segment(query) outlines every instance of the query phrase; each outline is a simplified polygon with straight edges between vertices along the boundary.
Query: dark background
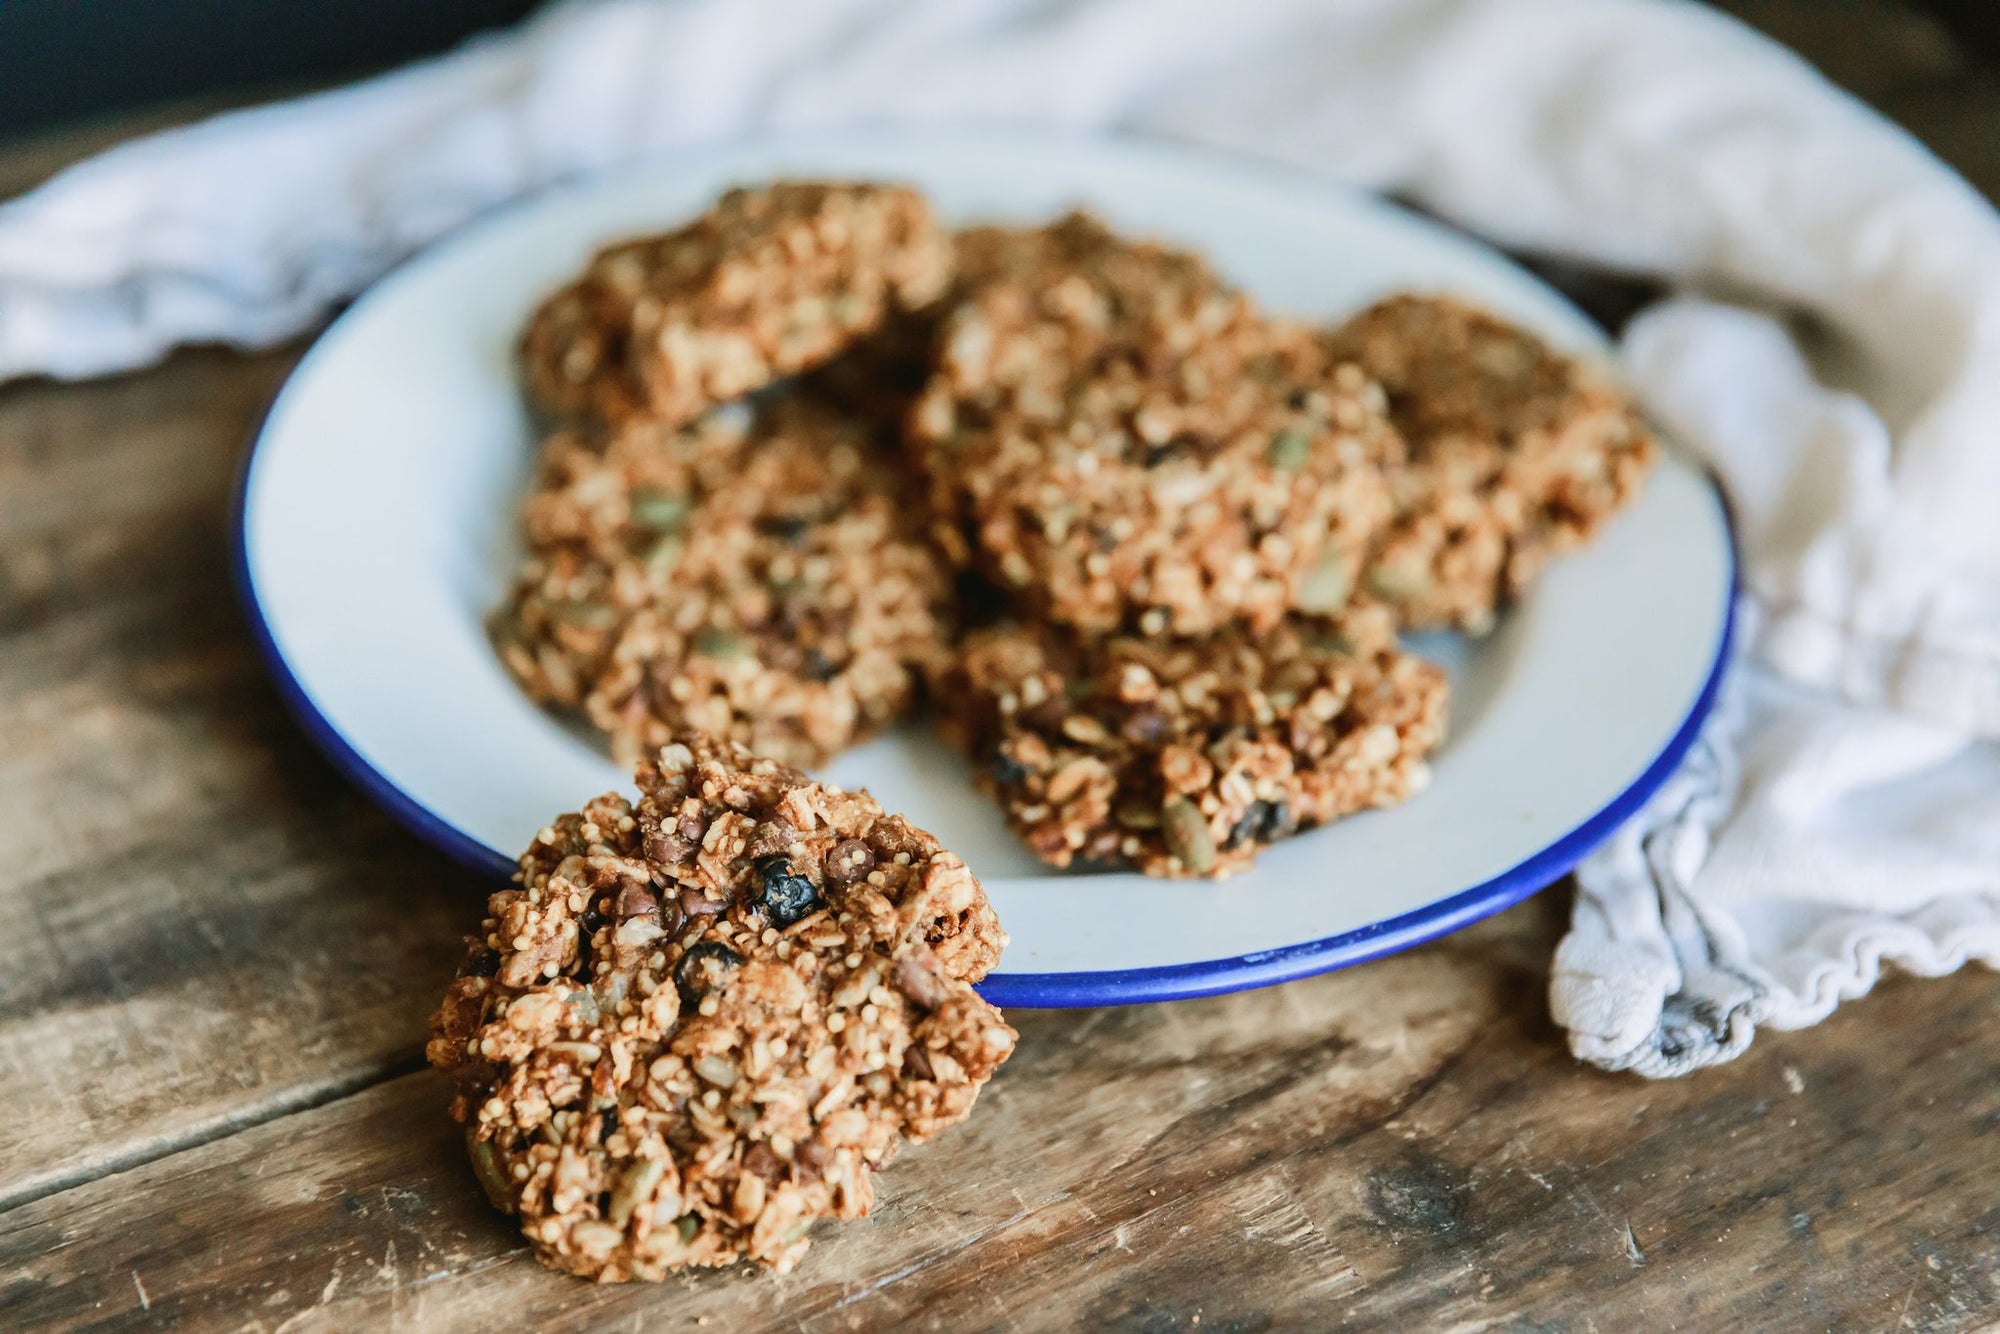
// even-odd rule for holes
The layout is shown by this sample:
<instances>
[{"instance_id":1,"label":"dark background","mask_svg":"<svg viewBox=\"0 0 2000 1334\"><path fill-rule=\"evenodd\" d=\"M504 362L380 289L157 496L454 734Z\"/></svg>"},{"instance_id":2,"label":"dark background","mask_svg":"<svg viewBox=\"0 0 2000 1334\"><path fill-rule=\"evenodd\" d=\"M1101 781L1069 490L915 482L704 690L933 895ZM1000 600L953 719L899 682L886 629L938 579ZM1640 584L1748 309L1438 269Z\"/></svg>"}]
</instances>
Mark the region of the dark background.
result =
<instances>
[{"instance_id":1,"label":"dark background","mask_svg":"<svg viewBox=\"0 0 2000 1334\"><path fill-rule=\"evenodd\" d=\"M379 70L447 47L470 33L512 22L535 7L534 0L0 0L0 137L47 128L110 113L196 97L238 98L265 92L274 94ZM2000 0L1922 0L1921 4L1977 54L2000 56ZM1831 26L1880 0L1823 0L1817 7ZM1723 0L1723 6L1758 22L1759 0Z\"/></svg>"}]
</instances>

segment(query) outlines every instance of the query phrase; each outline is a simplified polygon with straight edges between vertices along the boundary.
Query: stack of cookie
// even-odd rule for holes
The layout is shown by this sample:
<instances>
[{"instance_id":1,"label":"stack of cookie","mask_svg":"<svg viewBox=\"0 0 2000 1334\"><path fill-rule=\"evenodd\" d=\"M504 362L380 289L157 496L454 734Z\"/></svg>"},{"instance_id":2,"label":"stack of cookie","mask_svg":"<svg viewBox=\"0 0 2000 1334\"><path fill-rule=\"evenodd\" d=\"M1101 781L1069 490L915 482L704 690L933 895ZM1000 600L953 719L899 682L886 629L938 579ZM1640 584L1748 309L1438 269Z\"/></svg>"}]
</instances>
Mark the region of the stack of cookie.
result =
<instances>
[{"instance_id":1,"label":"stack of cookie","mask_svg":"<svg viewBox=\"0 0 2000 1334\"><path fill-rule=\"evenodd\" d=\"M946 232L914 191L873 185L793 183L731 193L687 228L606 249L534 314L522 343L529 397L550 422L522 518L528 551L493 630L502 661L536 700L586 719L638 773L639 802L607 795L544 828L489 913L435 1022L430 1060L451 1074L479 1178L551 1265L610 1280L750 1258L784 1269L798 1259L814 1219L865 1214L875 1172L898 1148L962 1119L1016 1035L973 989L1007 939L966 864L903 819L801 772L907 715L924 695L1029 846L1052 866L1122 866L1161 876L1225 876L1294 831L1414 795L1444 730L1446 679L1397 643L1403 627L1486 629L1554 553L1581 541L1637 490L1654 445L1608 381L1520 330L1451 300L1396 297L1331 330L1266 314L1189 253L1120 236L1080 214L1037 228Z\"/></svg>"},{"instance_id":2,"label":"stack of cookie","mask_svg":"<svg viewBox=\"0 0 2000 1334\"><path fill-rule=\"evenodd\" d=\"M615 757L629 766L686 729L736 741L786 764L814 765L884 727L913 707L922 671L948 649L951 581L923 536L914 490L881 437L881 421L856 410L826 363L940 299L952 279L950 239L914 191L866 186L785 184L726 195L711 212L672 235L610 247L536 312L523 337L523 371L532 402L557 425L544 444L523 517L527 554L510 599L495 618L495 640L510 671L540 703L580 714L607 736ZM820 367L828 384L796 379Z\"/></svg>"},{"instance_id":3,"label":"stack of cookie","mask_svg":"<svg viewBox=\"0 0 2000 1334\"><path fill-rule=\"evenodd\" d=\"M783 184L733 193L680 232L611 247L536 312L524 339L524 375L536 405L564 424L548 441L524 519L530 555L495 631L504 661L538 701L584 715L628 763L693 728L792 764L813 766L909 712L927 681L944 730L976 755L979 776L1035 853L1052 865L1127 866L1155 875L1221 876L1243 868L1273 839L1420 791L1445 724L1444 676L1397 646L1397 629L1449 626L1482 633L1554 553L1580 542L1636 491L1654 445L1609 379L1506 323L1450 299L1395 297L1330 330L1264 313L1193 254L1119 235L1081 214L1039 228L944 231L915 192L869 185Z\"/></svg>"},{"instance_id":4,"label":"stack of cookie","mask_svg":"<svg viewBox=\"0 0 2000 1334\"><path fill-rule=\"evenodd\" d=\"M912 191L803 183L733 194L679 233L609 249L537 312L523 340L529 394L551 421L523 515L527 554L493 631L504 663L537 700L588 719L636 771L640 800L607 795L549 823L522 857L516 886L498 892L434 1023L429 1060L452 1077L474 1167L496 1206L513 1213L546 1264L603 1280L656 1279L677 1268L754 1260L784 1271L806 1250L814 1221L866 1214L876 1172L898 1149L964 1119L1016 1034L973 989L1007 943L983 890L961 859L868 796L817 783L788 763L815 764L906 713L950 647L951 574L926 538L918 495L887 438L892 366L875 362L951 284L950 239Z\"/></svg>"}]
</instances>

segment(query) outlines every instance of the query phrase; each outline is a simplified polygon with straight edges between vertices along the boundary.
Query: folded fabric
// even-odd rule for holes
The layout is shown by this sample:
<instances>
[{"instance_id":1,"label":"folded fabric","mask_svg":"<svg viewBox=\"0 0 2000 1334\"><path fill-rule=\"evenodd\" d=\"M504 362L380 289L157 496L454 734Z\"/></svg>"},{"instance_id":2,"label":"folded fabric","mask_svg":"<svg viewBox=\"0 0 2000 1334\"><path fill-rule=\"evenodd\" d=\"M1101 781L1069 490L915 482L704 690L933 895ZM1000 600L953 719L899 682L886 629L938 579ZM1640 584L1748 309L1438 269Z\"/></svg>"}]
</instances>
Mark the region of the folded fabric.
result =
<instances>
[{"instance_id":1,"label":"folded fabric","mask_svg":"<svg viewBox=\"0 0 2000 1334\"><path fill-rule=\"evenodd\" d=\"M1664 0L1026 0L605 0L571 4L442 59L335 93L236 114L118 147L0 208L0 375L91 376L144 364L191 340L259 347L300 332L414 249L509 198L687 143L777 128L980 120L1172 136L1283 160L1413 199L1501 242L1661 277L1682 294L1643 314L1624 337L1625 365L1647 408L1724 479L1740 517L1747 635L1731 698L1676 781L1589 863L1550 997L1579 1054L1605 1065L1669 1075L1736 1054L1759 1022L1795 1027L1868 988L1885 960L1925 974L2000 956L2000 761L1988 739L2000 732L2000 523L2000 218L1948 169L1782 49L1709 10Z\"/></svg>"}]
</instances>

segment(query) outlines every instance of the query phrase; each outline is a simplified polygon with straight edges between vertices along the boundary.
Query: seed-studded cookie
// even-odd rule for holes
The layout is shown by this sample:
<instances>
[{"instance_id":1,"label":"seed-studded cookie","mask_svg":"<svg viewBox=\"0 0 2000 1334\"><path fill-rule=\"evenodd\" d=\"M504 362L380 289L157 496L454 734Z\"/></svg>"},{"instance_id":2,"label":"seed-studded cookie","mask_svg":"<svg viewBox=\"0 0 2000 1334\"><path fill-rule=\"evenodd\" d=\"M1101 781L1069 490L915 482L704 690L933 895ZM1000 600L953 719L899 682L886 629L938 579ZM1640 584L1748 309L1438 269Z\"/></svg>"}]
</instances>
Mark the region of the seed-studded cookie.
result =
<instances>
[{"instance_id":1,"label":"seed-studded cookie","mask_svg":"<svg viewBox=\"0 0 2000 1334\"><path fill-rule=\"evenodd\" d=\"M1444 734L1446 682L1438 668L1386 644L1371 615L1354 636L1335 638L1292 622L1260 637L1233 632L1194 641L1128 636L1094 641L1052 631L1001 625L969 636L938 689L946 730L982 764L982 780L1036 856L1051 864L1124 864L1156 876L1223 876L1247 867L1261 848L1291 833L1366 808L1399 804L1428 782L1426 758Z\"/></svg>"},{"instance_id":2,"label":"seed-studded cookie","mask_svg":"<svg viewBox=\"0 0 2000 1334\"><path fill-rule=\"evenodd\" d=\"M878 327L894 310L921 307L940 296L951 274L950 244L922 196L909 189L876 185L792 182L726 193L712 209L678 231L614 245L597 254L581 277L549 297L531 318L522 342L522 363L530 396L550 414L614 420L638 411L679 423L716 404L823 362Z\"/></svg>"},{"instance_id":3,"label":"seed-studded cookie","mask_svg":"<svg viewBox=\"0 0 2000 1334\"><path fill-rule=\"evenodd\" d=\"M1387 390L1391 418L1407 443L1408 465L1396 474L1396 518L1371 555L1367 583L1414 627L1456 625L1479 633L1491 625L1495 611L1522 594L1551 556L1581 544L1636 494L1655 455L1655 445L1635 408L1601 368L1556 352L1530 333L1453 299L1404 295L1387 299L1346 323L1331 338L1335 356L1354 360Z\"/></svg>"},{"instance_id":4,"label":"seed-studded cookie","mask_svg":"<svg viewBox=\"0 0 2000 1334\"><path fill-rule=\"evenodd\" d=\"M928 482L940 545L957 561L986 573L1028 611L1087 633L1200 634L1236 624L1264 631L1301 604L1329 610L1344 603L1365 548L1390 506L1382 469L1399 450L1376 388L1356 369L1330 364L1325 341L1300 326L1264 317L1192 257L1156 244L1120 240L1086 218L1072 217L1036 233L987 231L962 237L968 292L943 322L932 376L908 419L908 445Z\"/></svg>"},{"instance_id":5,"label":"seed-studded cookie","mask_svg":"<svg viewBox=\"0 0 2000 1334\"><path fill-rule=\"evenodd\" d=\"M809 399L793 397L714 411L684 429L636 418L604 431L566 429L546 443L536 484L522 511L528 551L513 593L494 620L495 641L508 668L538 702L579 712L609 737L614 756L629 764L687 727L734 739L788 763L815 764L893 721L911 704L921 670L943 647L950 583L935 553L916 534L899 472L860 425Z\"/></svg>"},{"instance_id":6,"label":"seed-studded cookie","mask_svg":"<svg viewBox=\"0 0 2000 1334\"><path fill-rule=\"evenodd\" d=\"M1006 941L979 885L959 858L863 793L844 793L736 747L691 735L640 768L638 804L608 794L551 824L522 857L518 885L493 895L484 926L434 1020L428 1058L457 1082L452 1114L464 1123L476 1173L498 1207L519 1214L524 1234L545 1264L603 1280L657 1279L675 1268L754 1260L785 1271L800 1258L815 1220L866 1215L873 1179L904 1140L921 1141L967 1116L981 1086L1012 1051L1016 1034L969 986L993 965Z\"/></svg>"}]
</instances>

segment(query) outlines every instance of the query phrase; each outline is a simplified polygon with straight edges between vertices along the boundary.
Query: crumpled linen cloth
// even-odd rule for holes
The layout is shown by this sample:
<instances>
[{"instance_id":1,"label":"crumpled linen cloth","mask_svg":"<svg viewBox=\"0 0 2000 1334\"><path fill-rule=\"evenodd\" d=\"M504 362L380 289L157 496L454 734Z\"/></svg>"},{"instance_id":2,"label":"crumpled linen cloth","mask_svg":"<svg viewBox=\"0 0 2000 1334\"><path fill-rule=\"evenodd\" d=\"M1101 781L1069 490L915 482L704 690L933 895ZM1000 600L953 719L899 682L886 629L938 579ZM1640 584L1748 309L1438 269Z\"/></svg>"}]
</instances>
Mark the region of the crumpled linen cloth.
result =
<instances>
[{"instance_id":1,"label":"crumpled linen cloth","mask_svg":"<svg viewBox=\"0 0 2000 1334\"><path fill-rule=\"evenodd\" d=\"M0 208L0 375L93 376L144 364L191 340L259 347L304 331L403 256L495 205L555 182L703 140L789 127L977 120L1170 136L1282 160L1405 197L1501 243L1664 278L1672 292L1625 331L1622 362L1649 411L1725 480L1741 524L1743 660L1694 754L1658 798L1582 867L1574 923L1555 960L1550 1000L1578 1055L1603 1066L1672 1075L1736 1055L1759 1025L1808 1025L1871 986L1886 962L1925 975L2000 956L2000 494L2000 223L1991 207L1918 145L1779 48L1717 13L1671 0L1234 0L577 0L441 59L330 94L234 114L118 147Z\"/></svg>"}]
</instances>

